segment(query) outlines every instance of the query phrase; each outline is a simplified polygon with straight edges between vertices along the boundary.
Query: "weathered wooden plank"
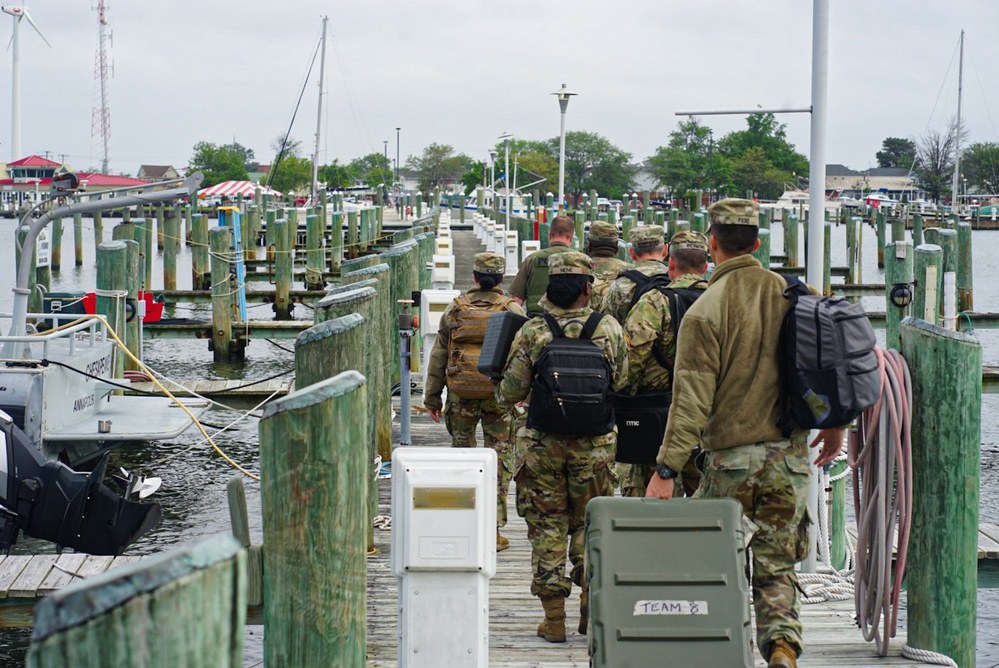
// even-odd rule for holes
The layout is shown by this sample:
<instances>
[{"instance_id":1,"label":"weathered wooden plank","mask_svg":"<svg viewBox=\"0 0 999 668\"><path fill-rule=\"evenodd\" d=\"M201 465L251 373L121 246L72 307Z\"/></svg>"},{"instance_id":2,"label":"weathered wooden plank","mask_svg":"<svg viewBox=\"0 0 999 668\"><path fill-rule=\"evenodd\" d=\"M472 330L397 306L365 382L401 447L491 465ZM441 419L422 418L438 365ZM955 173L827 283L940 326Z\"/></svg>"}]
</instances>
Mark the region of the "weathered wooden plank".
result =
<instances>
[{"instance_id":1,"label":"weathered wooden plank","mask_svg":"<svg viewBox=\"0 0 999 668\"><path fill-rule=\"evenodd\" d=\"M52 565L56 562L56 555L33 555L16 580L11 584L8 596L18 598L31 598L37 596L38 588L52 569Z\"/></svg>"},{"instance_id":2,"label":"weathered wooden plank","mask_svg":"<svg viewBox=\"0 0 999 668\"><path fill-rule=\"evenodd\" d=\"M995 525L979 524L979 558L994 559L999 558L999 528Z\"/></svg>"},{"instance_id":3,"label":"weathered wooden plank","mask_svg":"<svg viewBox=\"0 0 999 668\"><path fill-rule=\"evenodd\" d=\"M56 560L54 566L48 575L38 588L38 595L46 595L67 585L77 578L78 569L83 565L87 558L86 554L75 553L73 554L63 554Z\"/></svg>"},{"instance_id":4,"label":"weathered wooden plank","mask_svg":"<svg viewBox=\"0 0 999 668\"><path fill-rule=\"evenodd\" d=\"M80 579L94 576L104 572L109 568L114 560L111 556L101 555L103 556L89 556L77 571L78 575Z\"/></svg>"},{"instance_id":5,"label":"weathered wooden plank","mask_svg":"<svg viewBox=\"0 0 999 668\"><path fill-rule=\"evenodd\" d=\"M14 556L7 556L0 565L0 598L6 598L13 583L24 569L30 560L30 555L16 555Z\"/></svg>"}]
</instances>

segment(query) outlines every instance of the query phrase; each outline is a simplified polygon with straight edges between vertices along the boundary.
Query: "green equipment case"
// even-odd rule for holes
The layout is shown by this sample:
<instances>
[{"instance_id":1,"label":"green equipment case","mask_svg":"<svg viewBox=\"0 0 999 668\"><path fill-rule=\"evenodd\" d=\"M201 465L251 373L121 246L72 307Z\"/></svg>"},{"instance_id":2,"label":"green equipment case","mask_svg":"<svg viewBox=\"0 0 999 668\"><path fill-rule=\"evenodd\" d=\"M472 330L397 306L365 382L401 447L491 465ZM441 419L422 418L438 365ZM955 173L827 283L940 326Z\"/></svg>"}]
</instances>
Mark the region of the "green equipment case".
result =
<instances>
[{"instance_id":1,"label":"green equipment case","mask_svg":"<svg viewBox=\"0 0 999 668\"><path fill-rule=\"evenodd\" d=\"M586 568L590 622L588 644L592 667L622 668L667 665L727 668L752 667L750 599L745 571L746 557L741 505L730 499L677 499L666 501L641 498L599 497L589 501L586 512Z\"/></svg>"}]
</instances>

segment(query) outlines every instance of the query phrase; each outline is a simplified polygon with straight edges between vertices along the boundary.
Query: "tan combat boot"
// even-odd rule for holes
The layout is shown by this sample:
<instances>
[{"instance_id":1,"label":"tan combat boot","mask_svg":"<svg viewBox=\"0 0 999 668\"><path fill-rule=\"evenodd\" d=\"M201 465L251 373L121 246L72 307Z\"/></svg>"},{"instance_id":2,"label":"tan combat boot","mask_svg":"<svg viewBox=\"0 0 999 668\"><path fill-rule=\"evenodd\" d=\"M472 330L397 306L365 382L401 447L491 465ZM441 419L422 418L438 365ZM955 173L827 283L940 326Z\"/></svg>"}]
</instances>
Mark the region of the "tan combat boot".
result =
<instances>
[{"instance_id":1,"label":"tan combat boot","mask_svg":"<svg viewBox=\"0 0 999 668\"><path fill-rule=\"evenodd\" d=\"M580 604L580 619L577 631L584 636L587 633L588 621L588 615L587 596L588 588L587 581L584 576L581 583Z\"/></svg>"},{"instance_id":2,"label":"tan combat boot","mask_svg":"<svg viewBox=\"0 0 999 668\"><path fill-rule=\"evenodd\" d=\"M545 620L538 625L537 635L552 643L559 643L566 642L565 616L565 597L561 595L542 594L540 598L545 612Z\"/></svg>"},{"instance_id":3,"label":"tan combat boot","mask_svg":"<svg viewBox=\"0 0 999 668\"><path fill-rule=\"evenodd\" d=\"M496 551L499 552L509 548L510 546L509 540L501 535L497 527L496 540Z\"/></svg>"},{"instance_id":4,"label":"tan combat boot","mask_svg":"<svg viewBox=\"0 0 999 668\"><path fill-rule=\"evenodd\" d=\"M797 652L793 646L783 639L774 640L768 664L768 668L797 668L797 661L796 663Z\"/></svg>"}]
</instances>

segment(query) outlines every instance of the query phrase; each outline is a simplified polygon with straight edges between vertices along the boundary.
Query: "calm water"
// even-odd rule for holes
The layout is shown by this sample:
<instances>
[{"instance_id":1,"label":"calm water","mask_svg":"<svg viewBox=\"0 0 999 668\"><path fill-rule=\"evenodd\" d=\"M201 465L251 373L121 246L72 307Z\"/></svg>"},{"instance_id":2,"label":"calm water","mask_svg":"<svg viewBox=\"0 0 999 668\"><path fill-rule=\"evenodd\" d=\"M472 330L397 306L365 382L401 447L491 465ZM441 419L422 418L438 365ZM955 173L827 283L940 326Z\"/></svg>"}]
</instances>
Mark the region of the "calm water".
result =
<instances>
[{"instance_id":1,"label":"calm water","mask_svg":"<svg viewBox=\"0 0 999 668\"><path fill-rule=\"evenodd\" d=\"M236 472L210 449L196 430L190 430L177 439L112 454L111 465L162 477L164 483L155 498L165 510L162 523L130 549L130 553L145 554L161 551L188 540L230 530L225 485ZM254 340L247 348L244 363L214 363L205 341L160 340L145 342L145 362L173 379L259 379L294 369L290 342ZM982 464L980 522L999 522L999 395L984 395L982 409ZM999 666L999 566L981 570L978 604L978 666ZM999 232L974 232L975 308L979 311L999 312L999 283L991 278L999 274ZM96 283L92 221L84 219L84 267L74 267L72 224L64 228L61 274L53 275L53 291L91 290ZM215 438L218 445L244 467L257 474L257 419L250 417ZM14 275L13 220L0 218L0 312L11 311ZM0 630L0 665L22 666L30 634L29 630ZM873 230L865 225L863 254L865 283L883 282L883 274L876 269L876 242ZM262 542L259 484L245 479L253 542ZM999 364L999 330L976 331L982 342L984 363ZM166 309L164 317L210 319L209 305ZM262 658L259 627L248 627L246 654L248 666ZM833 266L845 265L845 228L833 227ZM55 552L51 544L23 538L12 551L19 554ZM185 247L178 258L179 288L190 288L190 255ZM212 408L204 422L221 427L236 419L240 414ZM272 318L271 306L251 307L251 319ZM159 254L154 262L153 286L162 287L162 260ZM771 251L776 254L783 252L780 226L775 224ZM865 304L872 310L884 311L884 299L865 297ZM116 220L104 219L105 240L109 240ZM311 319L311 312L300 305L295 316Z\"/></svg>"}]
</instances>

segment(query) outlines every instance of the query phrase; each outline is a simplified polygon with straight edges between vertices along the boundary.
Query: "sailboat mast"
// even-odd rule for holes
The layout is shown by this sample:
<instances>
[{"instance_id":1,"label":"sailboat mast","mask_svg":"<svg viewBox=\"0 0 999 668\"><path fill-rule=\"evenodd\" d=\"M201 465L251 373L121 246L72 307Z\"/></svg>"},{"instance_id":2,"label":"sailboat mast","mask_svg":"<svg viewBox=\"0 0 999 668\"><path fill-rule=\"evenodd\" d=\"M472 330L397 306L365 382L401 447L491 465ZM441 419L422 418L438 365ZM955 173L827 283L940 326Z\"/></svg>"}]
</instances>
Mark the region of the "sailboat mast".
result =
<instances>
[{"instance_id":1,"label":"sailboat mast","mask_svg":"<svg viewBox=\"0 0 999 668\"><path fill-rule=\"evenodd\" d=\"M321 53L319 79L319 89L316 132L315 135L315 146L313 158L312 181L311 187L310 200L314 205L318 200L318 172L320 148L320 143L323 103L323 95L326 43L327 27L328 17L324 16L322 21Z\"/></svg>"},{"instance_id":2,"label":"sailboat mast","mask_svg":"<svg viewBox=\"0 0 999 668\"><path fill-rule=\"evenodd\" d=\"M960 159L961 119L961 114L963 83L963 55L964 31L962 30L960 34L960 46L959 69L958 92L957 117L955 126L954 149L954 170L952 186L952 202L955 213L959 202Z\"/></svg>"}]
</instances>

